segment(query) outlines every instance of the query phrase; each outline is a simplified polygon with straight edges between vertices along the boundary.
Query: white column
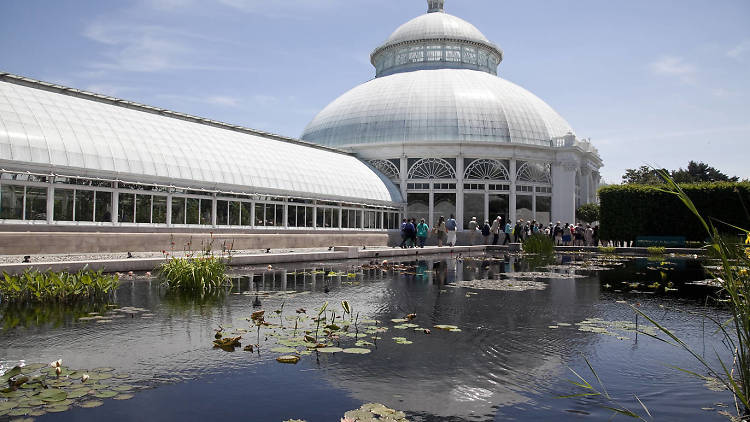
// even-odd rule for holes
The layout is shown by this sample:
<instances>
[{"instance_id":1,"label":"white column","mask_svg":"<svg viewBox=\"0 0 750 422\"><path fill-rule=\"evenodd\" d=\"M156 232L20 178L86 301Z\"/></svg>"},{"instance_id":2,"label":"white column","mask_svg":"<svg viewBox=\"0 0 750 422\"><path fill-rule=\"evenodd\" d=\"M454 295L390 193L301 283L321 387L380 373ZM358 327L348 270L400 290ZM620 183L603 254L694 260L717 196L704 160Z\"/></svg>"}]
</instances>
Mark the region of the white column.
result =
<instances>
[{"instance_id":1,"label":"white column","mask_svg":"<svg viewBox=\"0 0 750 422\"><path fill-rule=\"evenodd\" d=\"M464 167L464 159L463 155L459 155L456 159L456 175L457 179L456 190L456 213L455 215L457 223L457 230L464 230L464 198L463 189Z\"/></svg>"},{"instance_id":2,"label":"white column","mask_svg":"<svg viewBox=\"0 0 750 422\"><path fill-rule=\"evenodd\" d=\"M216 194L214 194L212 198L212 206L211 225L214 227L218 226L217 225L217 203ZM223 211L226 212L226 209Z\"/></svg>"},{"instance_id":3,"label":"white column","mask_svg":"<svg viewBox=\"0 0 750 422\"><path fill-rule=\"evenodd\" d=\"M583 205L591 202L590 197L590 181L591 171L586 167L582 167L580 171L581 171L581 193L582 193L581 197L582 201L581 205Z\"/></svg>"},{"instance_id":4,"label":"white column","mask_svg":"<svg viewBox=\"0 0 750 422\"><path fill-rule=\"evenodd\" d=\"M172 194L168 194L166 204L167 208L166 217L167 226L170 227L173 225L172 222Z\"/></svg>"},{"instance_id":5,"label":"white column","mask_svg":"<svg viewBox=\"0 0 750 422\"><path fill-rule=\"evenodd\" d=\"M52 224L54 220L54 205L55 185L51 182L47 190L46 212L47 220L47 224Z\"/></svg>"},{"instance_id":6,"label":"white column","mask_svg":"<svg viewBox=\"0 0 750 422\"><path fill-rule=\"evenodd\" d=\"M510 167L509 171L510 175L510 183L509 206L509 211L508 222L509 220L513 225L517 219L516 214L516 186L517 168L517 164L515 159L510 159Z\"/></svg>"},{"instance_id":7,"label":"white column","mask_svg":"<svg viewBox=\"0 0 750 422\"><path fill-rule=\"evenodd\" d=\"M407 201L407 191L408 169L408 159L405 155L400 158L400 167L399 171L400 181L400 188L404 201ZM406 216L406 213L403 214Z\"/></svg>"},{"instance_id":8,"label":"white column","mask_svg":"<svg viewBox=\"0 0 750 422\"><path fill-rule=\"evenodd\" d=\"M553 181L552 196L552 220L564 223L574 223L575 215L575 179L576 171L578 167L577 163L571 162L553 163L552 168L552 177Z\"/></svg>"},{"instance_id":9,"label":"white column","mask_svg":"<svg viewBox=\"0 0 750 422\"><path fill-rule=\"evenodd\" d=\"M116 189L112 193L112 215L111 213L112 223L114 224L118 223L119 215L119 193L117 188L118 186L118 182L114 182L112 186Z\"/></svg>"},{"instance_id":10,"label":"white column","mask_svg":"<svg viewBox=\"0 0 750 422\"><path fill-rule=\"evenodd\" d=\"M434 214L434 193L432 188L431 186L428 196L428 210L429 226L432 227L437 221L433 214ZM429 185L432 186L432 184Z\"/></svg>"}]
</instances>

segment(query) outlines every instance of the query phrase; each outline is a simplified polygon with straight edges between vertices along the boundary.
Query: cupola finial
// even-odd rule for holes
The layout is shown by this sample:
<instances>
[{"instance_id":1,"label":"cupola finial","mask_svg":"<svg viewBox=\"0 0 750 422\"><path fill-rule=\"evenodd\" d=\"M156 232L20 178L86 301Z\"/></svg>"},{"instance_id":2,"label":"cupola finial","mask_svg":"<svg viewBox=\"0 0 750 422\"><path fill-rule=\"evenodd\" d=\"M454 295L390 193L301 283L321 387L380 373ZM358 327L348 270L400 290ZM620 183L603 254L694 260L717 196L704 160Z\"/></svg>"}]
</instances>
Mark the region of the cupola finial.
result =
<instances>
[{"instance_id":1,"label":"cupola finial","mask_svg":"<svg viewBox=\"0 0 750 422\"><path fill-rule=\"evenodd\" d=\"M444 12L444 0L428 0L428 13L440 12Z\"/></svg>"}]
</instances>

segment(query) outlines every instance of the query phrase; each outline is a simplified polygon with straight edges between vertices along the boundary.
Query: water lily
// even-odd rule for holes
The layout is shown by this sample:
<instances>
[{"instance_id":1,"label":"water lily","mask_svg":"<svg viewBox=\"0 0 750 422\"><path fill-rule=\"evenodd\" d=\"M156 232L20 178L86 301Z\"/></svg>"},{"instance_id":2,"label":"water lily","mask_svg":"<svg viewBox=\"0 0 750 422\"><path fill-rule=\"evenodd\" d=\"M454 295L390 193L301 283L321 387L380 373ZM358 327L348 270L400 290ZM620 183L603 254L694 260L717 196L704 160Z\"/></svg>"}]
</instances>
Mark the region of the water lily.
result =
<instances>
[{"instance_id":1,"label":"water lily","mask_svg":"<svg viewBox=\"0 0 750 422\"><path fill-rule=\"evenodd\" d=\"M50 365L51 367L56 368L61 366L62 365L62 361L60 358L59 360L51 362Z\"/></svg>"},{"instance_id":2,"label":"water lily","mask_svg":"<svg viewBox=\"0 0 750 422\"><path fill-rule=\"evenodd\" d=\"M90 376L87 374L83 374L81 378L82 383L84 383L89 380Z\"/></svg>"}]
</instances>

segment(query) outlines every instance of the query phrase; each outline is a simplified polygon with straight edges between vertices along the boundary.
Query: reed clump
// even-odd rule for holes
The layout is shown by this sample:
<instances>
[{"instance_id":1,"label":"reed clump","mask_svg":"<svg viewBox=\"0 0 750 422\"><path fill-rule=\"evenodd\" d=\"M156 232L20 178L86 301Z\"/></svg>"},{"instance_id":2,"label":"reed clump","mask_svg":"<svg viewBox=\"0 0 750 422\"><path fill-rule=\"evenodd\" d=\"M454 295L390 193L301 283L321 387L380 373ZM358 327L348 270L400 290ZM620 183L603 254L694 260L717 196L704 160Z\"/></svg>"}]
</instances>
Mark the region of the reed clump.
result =
<instances>
[{"instance_id":1,"label":"reed clump","mask_svg":"<svg viewBox=\"0 0 750 422\"><path fill-rule=\"evenodd\" d=\"M169 289L185 292L200 293L215 292L231 284L226 273L227 271L227 266L222 258L213 256L205 256L201 257L185 257L183 258L173 257L164 262L159 269L159 273L164 280Z\"/></svg>"},{"instance_id":2,"label":"reed clump","mask_svg":"<svg viewBox=\"0 0 750 422\"><path fill-rule=\"evenodd\" d=\"M536 233L530 236L524 240L523 245L523 251L527 253L540 254L549 255L555 253L555 248L554 241L550 237L543 234Z\"/></svg>"}]
</instances>

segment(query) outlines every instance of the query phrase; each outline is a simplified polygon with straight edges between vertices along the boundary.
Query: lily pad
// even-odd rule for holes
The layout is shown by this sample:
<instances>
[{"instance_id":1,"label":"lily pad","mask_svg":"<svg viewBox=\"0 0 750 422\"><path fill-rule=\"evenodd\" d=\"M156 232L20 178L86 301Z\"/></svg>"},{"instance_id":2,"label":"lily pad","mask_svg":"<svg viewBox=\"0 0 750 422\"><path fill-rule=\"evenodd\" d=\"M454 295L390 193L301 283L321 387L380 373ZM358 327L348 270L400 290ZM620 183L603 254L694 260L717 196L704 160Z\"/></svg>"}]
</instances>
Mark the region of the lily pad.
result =
<instances>
[{"instance_id":1,"label":"lily pad","mask_svg":"<svg viewBox=\"0 0 750 422\"><path fill-rule=\"evenodd\" d=\"M134 396L134 394L127 393L125 394L120 394L112 398L115 400L128 400L133 398Z\"/></svg>"},{"instance_id":2,"label":"lily pad","mask_svg":"<svg viewBox=\"0 0 750 422\"><path fill-rule=\"evenodd\" d=\"M68 398L74 399L83 397L87 395L91 390L87 388L84 389L82 388L80 389L75 389L69 392L68 394Z\"/></svg>"},{"instance_id":3,"label":"lily pad","mask_svg":"<svg viewBox=\"0 0 750 422\"><path fill-rule=\"evenodd\" d=\"M111 390L121 392L125 392L130 391L134 389L134 387L130 385L120 385L118 386L112 387Z\"/></svg>"},{"instance_id":4,"label":"lily pad","mask_svg":"<svg viewBox=\"0 0 750 422\"><path fill-rule=\"evenodd\" d=\"M7 412L7 415L12 416L24 416L28 414L31 410L30 408L16 408Z\"/></svg>"},{"instance_id":5,"label":"lily pad","mask_svg":"<svg viewBox=\"0 0 750 422\"><path fill-rule=\"evenodd\" d=\"M16 402L11 401L7 401L5 402L0 402L0 411L4 411L12 409L18 406L18 403Z\"/></svg>"},{"instance_id":6,"label":"lily pad","mask_svg":"<svg viewBox=\"0 0 750 422\"><path fill-rule=\"evenodd\" d=\"M402 318L399 318L395 319L391 319L391 322L396 323L405 323L409 321L408 319Z\"/></svg>"},{"instance_id":7,"label":"lily pad","mask_svg":"<svg viewBox=\"0 0 750 422\"><path fill-rule=\"evenodd\" d=\"M102 401L96 400L89 400L91 401L87 401L79 403L78 406L82 407L83 408L93 408L101 406L104 404Z\"/></svg>"},{"instance_id":8,"label":"lily pad","mask_svg":"<svg viewBox=\"0 0 750 422\"><path fill-rule=\"evenodd\" d=\"M42 416L48 413L47 412L47 411L43 409L35 409L28 413L29 416L38 417Z\"/></svg>"},{"instance_id":9,"label":"lily pad","mask_svg":"<svg viewBox=\"0 0 750 422\"><path fill-rule=\"evenodd\" d=\"M342 348L338 347L323 347L325 348L320 348L316 350L322 353L336 353L341 352L344 350Z\"/></svg>"},{"instance_id":10,"label":"lily pad","mask_svg":"<svg viewBox=\"0 0 750 422\"><path fill-rule=\"evenodd\" d=\"M117 392L109 390L103 390L95 393L93 396L100 399L103 399L115 397L117 394Z\"/></svg>"},{"instance_id":11,"label":"lily pad","mask_svg":"<svg viewBox=\"0 0 750 422\"><path fill-rule=\"evenodd\" d=\"M347 348L343 350L343 353L352 354L358 354L362 355L371 353L371 349L361 348Z\"/></svg>"},{"instance_id":12,"label":"lily pad","mask_svg":"<svg viewBox=\"0 0 750 422\"><path fill-rule=\"evenodd\" d=\"M38 363L33 363L35 364L30 364L25 366L20 369L24 373L28 373L33 372L46 366L48 366L46 364Z\"/></svg>"},{"instance_id":13,"label":"lily pad","mask_svg":"<svg viewBox=\"0 0 750 422\"><path fill-rule=\"evenodd\" d=\"M70 406L54 406L44 409L48 412L53 413L57 413L64 412L70 410Z\"/></svg>"},{"instance_id":14,"label":"lily pad","mask_svg":"<svg viewBox=\"0 0 750 422\"><path fill-rule=\"evenodd\" d=\"M451 330L458 329L458 327L453 325L435 325L434 328L450 331Z\"/></svg>"},{"instance_id":15,"label":"lily pad","mask_svg":"<svg viewBox=\"0 0 750 422\"><path fill-rule=\"evenodd\" d=\"M93 372L99 372L97 373L106 372L113 372L114 370L114 368L108 367L98 367L100 368L95 368L90 371Z\"/></svg>"},{"instance_id":16,"label":"lily pad","mask_svg":"<svg viewBox=\"0 0 750 422\"><path fill-rule=\"evenodd\" d=\"M290 364L295 364L300 361L300 357L295 355L289 355L285 356L281 356L276 358L277 362L281 363Z\"/></svg>"},{"instance_id":17,"label":"lily pad","mask_svg":"<svg viewBox=\"0 0 750 422\"><path fill-rule=\"evenodd\" d=\"M44 390L37 396L37 398L46 402L57 402L62 401L67 399L68 395L64 390L52 388L50 389Z\"/></svg>"}]
</instances>

